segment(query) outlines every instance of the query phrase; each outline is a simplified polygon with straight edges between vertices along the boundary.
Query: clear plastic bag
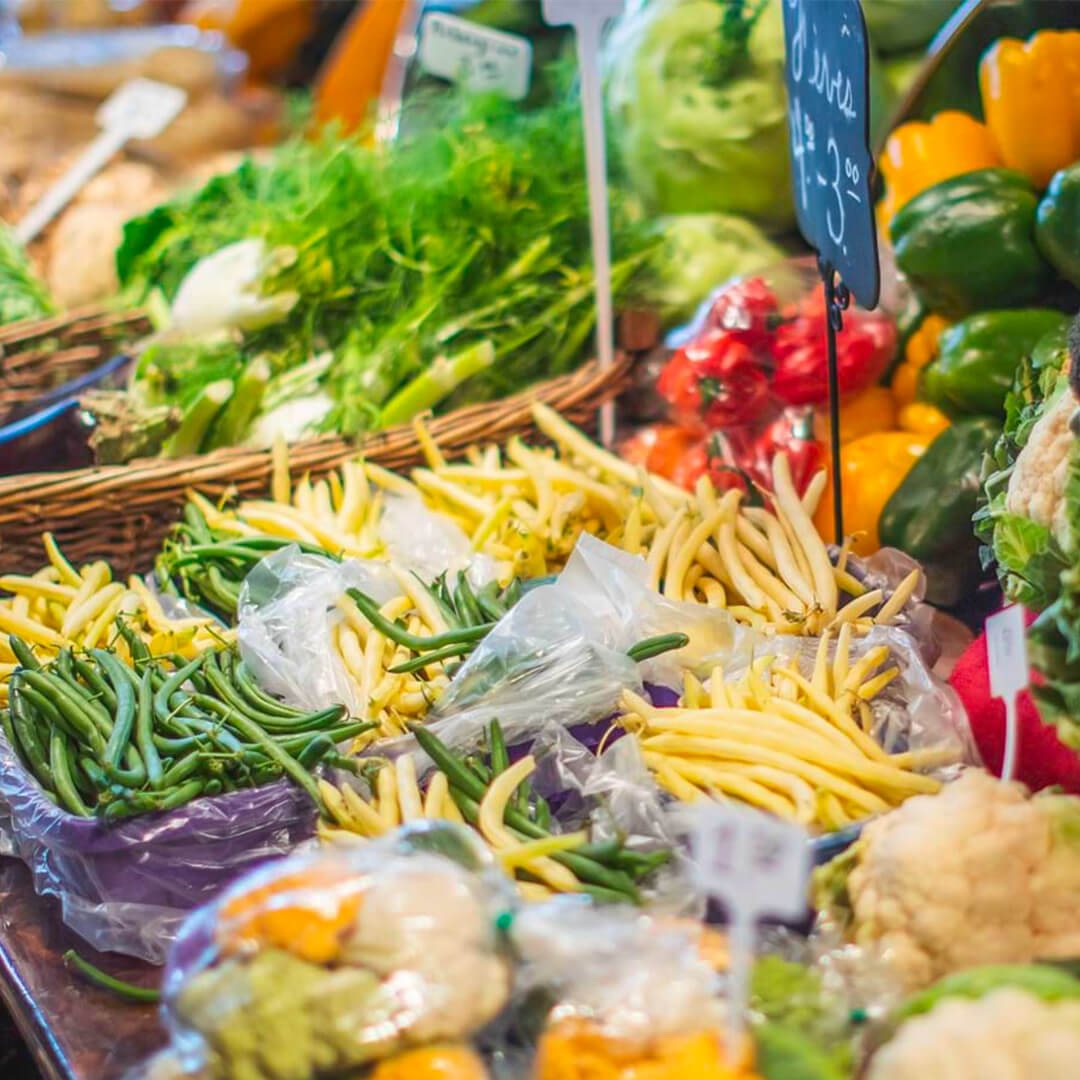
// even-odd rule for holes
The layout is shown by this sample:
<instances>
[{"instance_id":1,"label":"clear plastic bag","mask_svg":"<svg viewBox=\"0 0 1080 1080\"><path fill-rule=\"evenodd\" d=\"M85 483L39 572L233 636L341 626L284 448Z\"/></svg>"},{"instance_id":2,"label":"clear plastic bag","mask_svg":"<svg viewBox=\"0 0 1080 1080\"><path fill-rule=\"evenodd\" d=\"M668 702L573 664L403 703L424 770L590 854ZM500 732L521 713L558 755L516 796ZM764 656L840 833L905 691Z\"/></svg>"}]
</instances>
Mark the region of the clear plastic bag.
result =
<instances>
[{"instance_id":1,"label":"clear plastic bag","mask_svg":"<svg viewBox=\"0 0 1080 1080\"><path fill-rule=\"evenodd\" d=\"M196 800L174 811L132 818L111 826L65 812L48 799L0 734L0 801L7 819L0 821L6 851L21 857L32 871L37 893L54 896L60 903L64 922L98 950L118 952L161 964L180 925L191 911L215 897L234 877L266 861L288 854L315 832L315 812L310 797L287 781Z\"/></svg>"},{"instance_id":2,"label":"clear plastic bag","mask_svg":"<svg viewBox=\"0 0 1080 1080\"><path fill-rule=\"evenodd\" d=\"M724 610L670 601L649 589L645 562L583 533L557 582L530 590L479 644L429 715L428 726L456 751L470 748L493 718L500 721L509 743L522 742L550 723L570 727L596 721L612 713L623 689L641 690L642 679L679 686L683 666L707 670L722 657L726 664L741 656L749 657L760 636L735 622ZM691 639L686 647L638 665L626 655L631 646L642 639L672 632L685 632Z\"/></svg>"},{"instance_id":3,"label":"clear plastic bag","mask_svg":"<svg viewBox=\"0 0 1080 1080\"><path fill-rule=\"evenodd\" d=\"M514 920L510 935L521 962L517 987L524 998L547 1008L545 1024L539 1034L532 1076L549 1080L585 1075L631 1077L635 1064L673 1065L680 1061L688 1070L685 1075L699 1074L693 1065L722 1061L719 1038L725 1014L716 976L702 949L707 931L699 922L656 918L628 908L599 909L565 898L523 910Z\"/></svg>"},{"instance_id":4,"label":"clear plastic bag","mask_svg":"<svg viewBox=\"0 0 1080 1080\"><path fill-rule=\"evenodd\" d=\"M467 1045L474 1032L496 1016L510 997L511 967L500 948L500 927L511 920L515 901L505 879L469 831L453 824L419 821L360 848L337 847L279 862L236 882L218 901L194 915L185 925L169 957L163 983L163 1018L172 1038L172 1052L184 1067L216 1080L301 1080L353 1070L433 1042Z\"/></svg>"},{"instance_id":5,"label":"clear plastic bag","mask_svg":"<svg viewBox=\"0 0 1080 1080\"><path fill-rule=\"evenodd\" d=\"M262 559L249 574L242 587L238 609L237 642L244 660L262 688L299 708L318 709L343 704L355 715L363 715L365 703L357 700L355 685L347 672L333 641L334 630L343 617L337 605L349 587L358 587L381 604L401 593L400 587L385 563L355 559L339 561L301 552L297 545L290 545Z\"/></svg>"}]
</instances>

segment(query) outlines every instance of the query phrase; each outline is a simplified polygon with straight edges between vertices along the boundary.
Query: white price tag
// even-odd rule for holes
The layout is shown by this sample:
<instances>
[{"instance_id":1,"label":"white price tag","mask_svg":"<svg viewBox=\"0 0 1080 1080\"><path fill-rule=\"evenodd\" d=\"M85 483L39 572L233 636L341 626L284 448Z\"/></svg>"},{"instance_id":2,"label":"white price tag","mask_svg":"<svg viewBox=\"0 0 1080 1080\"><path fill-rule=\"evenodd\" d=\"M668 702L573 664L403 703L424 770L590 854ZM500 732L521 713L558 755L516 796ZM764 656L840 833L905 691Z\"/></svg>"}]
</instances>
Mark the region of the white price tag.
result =
<instances>
[{"instance_id":1,"label":"white price tag","mask_svg":"<svg viewBox=\"0 0 1080 1080\"><path fill-rule=\"evenodd\" d=\"M693 807L689 815L692 822L691 843L697 877L706 894L724 901L728 915L729 963L729 1038L726 1044L730 1060L737 1060L742 1043L749 992L749 975L754 953L755 926L764 915L793 921L802 917L806 908L807 887L812 863L808 834L802 828L750 809L711 803Z\"/></svg>"},{"instance_id":2,"label":"white price tag","mask_svg":"<svg viewBox=\"0 0 1080 1080\"><path fill-rule=\"evenodd\" d=\"M511 100L520 100L527 95L531 77L532 45L526 38L479 26L464 19L434 11L425 17L421 26L418 56L423 69L438 77L463 83L470 90L499 92Z\"/></svg>"},{"instance_id":3,"label":"white price tag","mask_svg":"<svg viewBox=\"0 0 1080 1080\"><path fill-rule=\"evenodd\" d=\"M25 246L59 214L89 180L93 178L130 139L148 139L157 136L179 115L188 100L184 89L146 79L135 79L119 87L99 108L96 118L103 130L68 171L19 222L14 231L17 240Z\"/></svg>"},{"instance_id":4,"label":"white price tag","mask_svg":"<svg viewBox=\"0 0 1080 1080\"><path fill-rule=\"evenodd\" d=\"M1026 645L1026 629L1021 605L1012 605L989 617L986 621L989 681L991 696L1003 699L1006 712L1006 731L1001 775L1003 780L1011 780L1014 774L1018 747L1018 720L1016 708L1016 696L1029 685L1029 667Z\"/></svg>"},{"instance_id":5,"label":"white price tag","mask_svg":"<svg viewBox=\"0 0 1080 1080\"><path fill-rule=\"evenodd\" d=\"M187 94L182 88L139 77L119 87L99 108L96 119L99 127L124 131L131 139L151 139L160 134L182 111L187 101Z\"/></svg>"}]
</instances>

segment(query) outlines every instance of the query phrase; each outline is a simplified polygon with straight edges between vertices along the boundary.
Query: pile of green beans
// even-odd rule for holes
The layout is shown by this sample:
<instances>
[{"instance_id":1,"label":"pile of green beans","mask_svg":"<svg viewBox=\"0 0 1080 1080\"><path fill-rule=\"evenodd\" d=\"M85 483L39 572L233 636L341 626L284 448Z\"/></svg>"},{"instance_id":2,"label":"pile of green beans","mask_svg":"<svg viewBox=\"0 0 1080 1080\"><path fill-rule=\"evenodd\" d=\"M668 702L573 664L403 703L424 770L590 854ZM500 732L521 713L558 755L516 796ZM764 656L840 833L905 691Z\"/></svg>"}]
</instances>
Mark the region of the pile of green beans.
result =
<instances>
[{"instance_id":1,"label":"pile of green beans","mask_svg":"<svg viewBox=\"0 0 1080 1080\"><path fill-rule=\"evenodd\" d=\"M211 528L197 506L190 502L185 506L184 519L175 526L155 562L155 574L160 590L170 595L184 598L230 623L235 621L241 588L248 573L263 557L291 544L295 544L306 552L334 558L334 554L318 546L273 536L244 537Z\"/></svg>"},{"instance_id":2,"label":"pile of green beans","mask_svg":"<svg viewBox=\"0 0 1080 1080\"><path fill-rule=\"evenodd\" d=\"M641 903L638 883L671 858L671 851L659 851L648 854L627 850L621 838L614 838L606 842L585 844L572 850L555 853L549 856L572 872L581 884L582 890L602 902ZM435 734L419 725L413 725L410 729L421 747L438 769L446 775L451 796L468 824L478 826L480 804L494 778L508 768L510 763L504 737L497 721L493 721L487 733L487 752L483 755L457 756ZM504 822L509 832L521 841L544 839L552 836L550 807L525 779L505 807Z\"/></svg>"},{"instance_id":3,"label":"pile of green beans","mask_svg":"<svg viewBox=\"0 0 1080 1080\"><path fill-rule=\"evenodd\" d=\"M449 628L446 632L426 637L409 633L400 622L392 621L381 614L379 606L371 597L354 587L347 590L359 610L375 629L390 640L414 652L414 657L389 669L392 674L412 672L436 662L467 657L524 593L521 582L516 578L503 590L494 581L474 592L464 572L458 571L456 589L449 590L445 573L425 588L438 606ZM686 646L689 639L685 634L673 633L643 640L631 647L627 654L637 662Z\"/></svg>"},{"instance_id":4,"label":"pile of green beans","mask_svg":"<svg viewBox=\"0 0 1080 1080\"><path fill-rule=\"evenodd\" d=\"M306 791L321 811L324 807L311 771L321 763L355 769L354 760L338 754L337 744L371 729L374 724L348 722L343 706L308 713L291 707L263 692L233 647L207 650L193 660L152 658L143 642L117 620L134 660L130 666L108 649L92 649L84 654L64 648L52 663L42 667L25 643L13 635L10 642L20 664L11 679L8 709L0 713L6 739L49 798L71 814L111 821L146 813L173 810L198 797L262 785L286 776Z\"/></svg>"},{"instance_id":5,"label":"pile of green beans","mask_svg":"<svg viewBox=\"0 0 1080 1080\"><path fill-rule=\"evenodd\" d=\"M378 604L359 589L351 588L347 591L360 611L376 630L392 641L414 652L414 657L390 669L393 674L413 672L436 662L452 659L463 660L522 596L523 588L516 578L503 590L494 582L474 591L464 572L458 571L454 589L448 585L446 572L429 585L424 585L447 623L448 631L426 637L409 633L402 624L387 619L382 615Z\"/></svg>"}]
</instances>

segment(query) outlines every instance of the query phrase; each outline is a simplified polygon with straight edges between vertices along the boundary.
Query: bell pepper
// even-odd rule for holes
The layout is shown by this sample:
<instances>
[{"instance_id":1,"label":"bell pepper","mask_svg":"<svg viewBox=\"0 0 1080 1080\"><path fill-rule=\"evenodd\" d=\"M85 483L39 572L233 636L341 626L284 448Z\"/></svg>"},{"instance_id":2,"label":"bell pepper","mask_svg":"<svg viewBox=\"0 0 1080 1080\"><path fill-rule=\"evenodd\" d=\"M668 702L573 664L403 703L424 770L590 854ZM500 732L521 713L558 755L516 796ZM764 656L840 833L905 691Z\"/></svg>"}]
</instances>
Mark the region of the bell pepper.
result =
<instances>
[{"instance_id":1,"label":"bell pepper","mask_svg":"<svg viewBox=\"0 0 1080 1080\"><path fill-rule=\"evenodd\" d=\"M936 436L888 499L878 520L878 531L882 544L898 548L924 564L927 573L928 598L937 603L953 603L979 576L978 542L971 525L981 487L980 476L984 456L991 448L1001 431L1000 421L987 417L974 417L958 421Z\"/></svg>"},{"instance_id":2,"label":"bell pepper","mask_svg":"<svg viewBox=\"0 0 1080 1080\"><path fill-rule=\"evenodd\" d=\"M853 539L852 550L857 554L869 556L881 546L878 530L879 517L885 504L932 440L929 436L899 431L884 431L867 435L841 446L844 529ZM829 470L829 481L814 518L817 529L828 540L833 538L833 497L830 465Z\"/></svg>"},{"instance_id":3,"label":"bell pepper","mask_svg":"<svg viewBox=\"0 0 1080 1080\"><path fill-rule=\"evenodd\" d=\"M784 403L792 405L821 404L828 400L828 368L823 291L817 290L786 311L787 320L776 328L771 347L773 366L771 390ZM897 332L893 321L879 313L853 309L845 313L842 328L837 335L837 365L840 394L855 393L875 383L890 364L896 352Z\"/></svg>"},{"instance_id":4,"label":"bell pepper","mask_svg":"<svg viewBox=\"0 0 1080 1080\"><path fill-rule=\"evenodd\" d=\"M1060 275L1074 285L1080 287L1080 161L1055 174L1036 211L1036 240L1042 254Z\"/></svg>"},{"instance_id":5,"label":"bell pepper","mask_svg":"<svg viewBox=\"0 0 1080 1080\"><path fill-rule=\"evenodd\" d=\"M1046 31L1035 33L1026 43L1014 38L1001 38L986 51L979 65L979 84L986 123L1004 165L1024 173L1039 190L1045 187L1055 172L1080 158L1080 31Z\"/></svg>"},{"instance_id":6,"label":"bell pepper","mask_svg":"<svg viewBox=\"0 0 1080 1080\"><path fill-rule=\"evenodd\" d=\"M926 402L913 401L900 409L897 415L897 422L900 430L918 434L926 434L932 436L937 436L951 424L949 418L937 407Z\"/></svg>"},{"instance_id":7,"label":"bell pepper","mask_svg":"<svg viewBox=\"0 0 1080 1080\"><path fill-rule=\"evenodd\" d=\"M850 442L865 435L880 431L895 429L897 425L895 404L888 388L876 384L847 399L842 399L840 403L840 438L842 443ZM823 443L829 444L830 418L827 408L823 407L816 412L814 425L816 437Z\"/></svg>"},{"instance_id":8,"label":"bell pepper","mask_svg":"<svg viewBox=\"0 0 1080 1080\"><path fill-rule=\"evenodd\" d=\"M1035 308L1010 311L988 311L973 315L957 323L942 334L937 358L924 368L920 381L920 396L952 416L968 415L1000 416L1016 371L1025 356L1029 356L1042 337L1068 324L1068 318L1057 310Z\"/></svg>"},{"instance_id":9,"label":"bell pepper","mask_svg":"<svg viewBox=\"0 0 1080 1080\"><path fill-rule=\"evenodd\" d=\"M967 172L1002 165L988 128L968 114L953 109L936 114L930 122L910 122L897 127L887 140L878 164L885 183L885 193L877 208L877 219L882 228L887 228L895 213L913 197L938 182Z\"/></svg>"},{"instance_id":10,"label":"bell pepper","mask_svg":"<svg viewBox=\"0 0 1080 1080\"><path fill-rule=\"evenodd\" d=\"M895 369L890 385L890 391L897 406L902 408L915 402L921 370L936 357L941 334L950 324L942 316L931 314L925 317L917 330L910 334L906 343L903 362Z\"/></svg>"},{"instance_id":11,"label":"bell pepper","mask_svg":"<svg viewBox=\"0 0 1080 1080\"><path fill-rule=\"evenodd\" d=\"M1019 173L993 168L967 173L938 183L910 200L895 216L889 229L897 263L927 307L949 317L961 317L974 311L1020 306L1039 300L1054 277L1035 244L1035 215L1038 199L1028 180Z\"/></svg>"}]
</instances>

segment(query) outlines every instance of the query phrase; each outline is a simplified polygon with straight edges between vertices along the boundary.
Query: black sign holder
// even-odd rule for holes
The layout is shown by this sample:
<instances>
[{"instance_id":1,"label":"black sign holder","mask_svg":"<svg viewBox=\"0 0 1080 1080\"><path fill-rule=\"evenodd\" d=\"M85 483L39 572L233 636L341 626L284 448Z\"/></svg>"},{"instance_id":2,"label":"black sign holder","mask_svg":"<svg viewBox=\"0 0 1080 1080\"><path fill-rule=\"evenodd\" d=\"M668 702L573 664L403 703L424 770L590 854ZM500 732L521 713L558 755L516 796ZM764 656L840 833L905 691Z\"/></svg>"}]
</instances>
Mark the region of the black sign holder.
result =
<instances>
[{"instance_id":1,"label":"black sign holder","mask_svg":"<svg viewBox=\"0 0 1080 1080\"><path fill-rule=\"evenodd\" d=\"M788 96L795 205L800 230L817 254L817 266L824 285L835 542L843 540L842 476L837 338L853 294L868 309L877 305L880 284L876 230L869 186L874 167L869 138L869 47L860 0L783 0L785 47L785 78Z\"/></svg>"},{"instance_id":2,"label":"black sign holder","mask_svg":"<svg viewBox=\"0 0 1080 1080\"><path fill-rule=\"evenodd\" d=\"M847 287L836 275L836 269L819 255L817 259L818 270L823 280L826 317L828 380L832 485L834 494L833 505L834 536L837 543L841 543L844 536L842 498L842 476L838 365L836 336L843 326L843 311L849 307L851 296Z\"/></svg>"}]
</instances>

